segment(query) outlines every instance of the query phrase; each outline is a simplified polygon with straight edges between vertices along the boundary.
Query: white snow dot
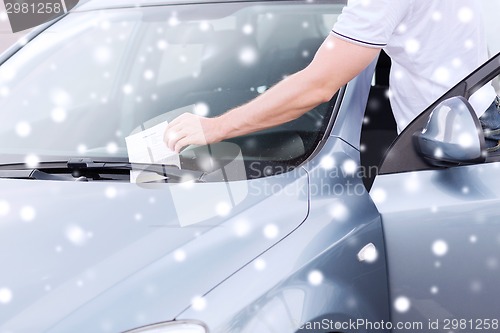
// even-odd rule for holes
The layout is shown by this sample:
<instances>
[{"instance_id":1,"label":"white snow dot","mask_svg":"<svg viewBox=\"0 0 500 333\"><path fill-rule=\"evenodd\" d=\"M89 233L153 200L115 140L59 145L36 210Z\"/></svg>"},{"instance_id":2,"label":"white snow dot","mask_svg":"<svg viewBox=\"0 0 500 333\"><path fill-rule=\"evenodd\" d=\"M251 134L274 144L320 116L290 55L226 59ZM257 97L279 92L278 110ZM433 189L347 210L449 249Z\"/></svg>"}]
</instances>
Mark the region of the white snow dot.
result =
<instances>
[{"instance_id":1,"label":"white snow dot","mask_svg":"<svg viewBox=\"0 0 500 333\"><path fill-rule=\"evenodd\" d=\"M442 149L438 147L434 151L434 157L438 159L442 158L444 155L444 153Z\"/></svg>"},{"instance_id":2,"label":"white snow dot","mask_svg":"<svg viewBox=\"0 0 500 333\"><path fill-rule=\"evenodd\" d=\"M194 112L195 114L200 116L205 117L209 114L209 107L207 104L203 103L196 103L194 108Z\"/></svg>"},{"instance_id":3,"label":"white snow dot","mask_svg":"<svg viewBox=\"0 0 500 333\"><path fill-rule=\"evenodd\" d=\"M308 281L311 285L316 286L322 284L324 278L323 273L317 270L312 270L308 275Z\"/></svg>"},{"instance_id":4,"label":"white snow dot","mask_svg":"<svg viewBox=\"0 0 500 333\"><path fill-rule=\"evenodd\" d=\"M164 40L159 40L157 43L157 48L161 50L162 50L166 49L168 45L166 41Z\"/></svg>"},{"instance_id":5,"label":"white snow dot","mask_svg":"<svg viewBox=\"0 0 500 333\"><path fill-rule=\"evenodd\" d=\"M405 186L406 191L410 192L414 192L418 191L420 187L420 183L416 175L414 173L412 176L405 180L404 186Z\"/></svg>"},{"instance_id":6,"label":"white snow dot","mask_svg":"<svg viewBox=\"0 0 500 333\"><path fill-rule=\"evenodd\" d=\"M142 214L138 213L137 212L134 216L134 219L137 221L141 221L143 218Z\"/></svg>"},{"instance_id":7,"label":"white snow dot","mask_svg":"<svg viewBox=\"0 0 500 333\"><path fill-rule=\"evenodd\" d=\"M133 86L129 84L125 84L127 85L124 85L122 89L125 94L131 94L133 91Z\"/></svg>"},{"instance_id":8,"label":"white snow dot","mask_svg":"<svg viewBox=\"0 0 500 333\"><path fill-rule=\"evenodd\" d=\"M62 89L55 89L51 94L51 98L53 103L57 106L68 106L71 102L71 98L70 94L66 91Z\"/></svg>"},{"instance_id":9,"label":"white snow dot","mask_svg":"<svg viewBox=\"0 0 500 333\"><path fill-rule=\"evenodd\" d=\"M175 261L179 262L183 262L186 258L187 256L185 251L180 249L179 249L174 252L174 257Z\"/></svg>"},{"instance_id":10,"label":"white snow dot","mask_svg":"<svg viewBox=\"0 0 500 333\"><path fill-rule=\"evenodd\" d=\"M387 197L387 195L386 191L381 188L377 188L370 192L370 195L372 199L375 203L381 203L385 201Z\"/></svg>"},{"instance_id":11,"label":"white snow dot","mask_svg":"<svg viewBox=\"0 0 500 333\"><path fill-rule=\"evenodd\" d=\"M279 232L279 230L277 226L273 224L269 224L265 226L263 230L264 235L266 238L273 239L277 237Z\"/></svg>"},{"instance_id":12,"label":"white snow dot","mask_svg":"<svg viewBox=\"0 0 500 333\"><path fill-rule=\"evenodd\" d=\"M210 30L210 26L211 27L209 23L205 21L202 21L199 25L200 30L202 31L206 31Z\"/></svg>"},{"instance_id":13,"label":"white snow dot","mask_svg":"<svg viewBox=\"0 0 500 333\"><path fill-rule=\"evenodd\" d=\"M326 156L322 158L320 162L320 166L324 169L329 170L335 167L335 161L333 157L329 156Z\"/></svg>"},{"instance_id":14,"label":"white snow dot","mask_svg":"<svg viewBox=\"0 0 500 333\"><path fill-rule=\"evenodd\" d=\"M476 243L477 241L477 236L475 235L471 235L469 238L470 243Z\"/></svg>"},{"instance_id":15,"label":"white snow dot","mask_svg":"<svg viewBox=\"0 0 500 333\"><path fill-rule=\"evenodd\" d=\"M339 202L334 202L329 208L329 213L331 217L338 221L345 221L349 216L349 211L345 205L343 203Z\"/></svg>"},{"instance_id":16,"label":"white snow dot","mask_svg":"<svg viewBox=\"0 0 500 333\"><path fill-rule=\"evenodd\" d=\"M432 19L437 22L440 21L441 21L442 17L442 13L438 11L434 11L432 14Z\"/></svg>"},{"instance_id":17,"label":"white snow dot","mask_svg":"<svg viewBox=\"0 0 500 333\"><path fill-rule=\"evenodd\" d=\"M93 53L94 59L95 61L100 64L104 64L110 61L111 59L111 49L107 47L98 47L98 48L94 50L94 55Z\"/></svg>"},{"instance_id":18,"label":"white snow dot","mask_svg":"<svg viewBox=\"0 0 500 333\"><path fill-rule=\"evenodd\" d=\"M405 51L409 54L413 54L417 53L420 49L420 43L418 40L414 39L410 39L406 41L405 46Z\"/></svg>"},{"instance_id":19,"label":"white snow dot","mask_svg":"<svg viewBox=\"0 0 500 333\"><path fill-rule=\"evenodd\" d=\"M105 195L108 199L112 199L116 197L117 195L117 189L114 187L110 186L105 189Z\"/></svg>"},{"instance_id":20,"label":"white snow dot","mask_svg":"<svg viewBox=\"0 0 500 333\"><path fill-rule=\"evenodd\" d=\"M55 247L55 251L58 253L61 253L63 250L62 246L59 245Z\"/></svg>"},{"instance_id":21,"label":"white snow dot","mask_svg":"<svg viewBox=\"0 0 500 333\"><path fill-rule=\"evenodd\" d=\"M236 221L233 227L234 233L239 237L243 237L247 235L250 231L250 225L247 220L239 219L241 220Z\"/></svg>"},{"instance_id":22,"label":"white snow dot","mask_svg":"<svg viewBox=\"0 0 500 333\"><path fill-rule=\"evenodd\" d=\"M463 7L459 9L458 16L459 19L462 23L466 23L470 22L473 18L474 17L474 13L471 8L467 7Z\"/></svg>"},{"instance_id":23,"label":"white snow dot","mask_svg":"<svg viewBox=\"0 0 500 333\"><path fill-rule=\"evenodd\" d=\"M401 80L404 76L403 72L401 70L397 70L394 72L394 76L396 80Z\"/></svg>"},{"instance_id":24,"label":"white snow dot","mask_svg":"<svg viewBox=\"0 0 500 333\"><path fill-rule=\"evenodd\" d=\"M462 193L464 194L468 194L470 190L469 191L469 187L465 186L462 188Z\"/></svg>"},{"instance_id":25,"label":"white snow dot","mask_svg":"<svg viewBox=\"0 0 500 333\"><path fill-rule=\"evenodd\" d=\"M357 166L356 162L350 159L348 160L347 160L343 163L342 168L343 170L346 174L351 176L355 174L357 170Z\"/></svg>"},{"instance_id":26,"label":"white snow dot","mask_svg":"<svg viewBox=\"0 0 500 333\"><path fill-rule=\"evenodd\" d=\"M179 24L180 24L180 22L178 18L174 16L170 17L172 18L169 18L168 22L170 26L175 26Z\"/></svg>"},{"instance_id":27,"label":"white snow dot","mask_svg":"<svg viewBox=\"0 0 500 333\"><path fill-rule=\"evenodd\" d=\"M407 312L410 308L411 304L410 300L406 297L405 296L401 296L397 298L396 298L394 302L394 307L398 312L403 313Z\"/></svg>"},{"instance_id":28,"label":"white snow dot","mask_svg":"<svg viewBox=\"0 0 500 333\"><path fill-rule=\"evenodd\" d=\"M22 122L17 123L15 129L18 136L22 137L26 137L30 134L31 130L31 127L29 123L24 121L20 121Z\"/></svg>"},{"instance_id":29,"label":"white snow dot","mask_svg":"<svg viewBox=\"0 0 500 333\"><path fill-rule=\"evenodd\" d=\"M466 49L471 49L473 48L475 44L473 40L469 39L467 39L464 44L464 45Z\"/></svg>"},{"instance_id":30,"label":"white snow dot","mask_svg":"<svg viewBox=\"0 0 500 333\"><path fill-rule=\"evenodd\" d=\"M80 226L76 225L70 225L70 226L66 228L66 238L73 244L77 246L81 246L85 244L87 240L87 235L86 233Z\"/></svg>"},{"instance_id":31,"label":"white snow dot","mask_svg":"<svg viewBox=\"0 0 500 333\"><path fill-rule=\"evenodd\" d=\"M244 48L240 51L239 56L240 61L245 65L250 65L256 62L257 58L257 53L255 49L251 47L248 47Z\"/></svg>"},{"instance_id":32,"label":"white snow dot","mask_svg":"<svg viewBox=\"0 0 500 333\"><path fill-rule=\"evenodd\" d=\"M388 88L385 93L386 98L390 99L391 97L392 99L393 94L391 89L389 88Z\"/></svg>"},{"instance_id":33,"label":"white snow dot","mask_svg":"<svg viewBox=\"0 0 500 333\"><path fill-rule=\"evenodd\" d=\"M261 258L257 258L254 262L254 267L256 270L261 271L265 269L266 265L266 264L265 260Z\"/></svg>"},{"instance_id":34,"label":"white snow dot","mask_svg":"<svg viewBox=\"0 0 500 333\"><path fill-rule=\"evenodd\" d=\"M460 58L454 58L452 61L452 63L453 67L458 68L460 68L462 65L463 64Z\"/></svg>"},{"instance_id":35,"label":"white snow dot","mask_svg":"<svg viewBox=\"0 0 500 333\"><path fill-rule=\"evenodd\" d=\"M195 311L202 311L206 308L207 304L207 302L205 298L201 296L196 296L192 298L191 303L192 306Z\"/></svg>"},{"instance_id":36,"label":"white snow dot","mask_svg":"<svg viewBox=\"0 0 500 333\"><path fill-rule=\"evenodd\" d=\"M146 70L143 75L145 80L150 80L154 78L154 72L151 70Z\"/></svg>"},{"instance_id":37,"label":"white snow dot","mask_svg":"<svg viewBox=\"0 0 500 333\"><path fill-rule=\"evenodd\" d=\"M450 79L450 73L448 69L444 67L440 66L442 67L438 67L434 72L433 76L436 81L440 83L447 84Z\"/></svg>"},{"instance_id":38,"label":"white snow dot","mask_svg":"<svg viewBox=\"0 0 500 333\"><path fill-rule=\"evenodd\" d=\"M229 212L230 214L232 208L230 204L226 202L221 202L217 204L215 209L217 214L222 217L229 215Z\"/></svg>"},{"instance_id":39,"label":"white snow dot","mask_svg":"<svg viewBox=\"0 0 500 333\"><path fill-rule=\"evenodd\" d=\"M432 207L431 205L431 209L430 207L432 213L436 213L438 211L438 207L434 205Z\"/></svg>"},{"instance_id":40,"label":"white snow dot","mask_svg":"<svg viewBox=\"0 0 500 333\"><path fill-rule=\"evenodd\" d=\"M118 145L116 143L112 142L111 142L107 144L106 148L107 152L111 154L115 154L118 150Z\"/></svg>"},{"instance_id":41,"label":"white snow dot","mask_svg":"<svg viewBox=\"0 0 500 333\"><path fill-rule=\"evenodd\" d=\"M437 286L433 286L430 288L430 292L433 294L437 294L439 292L439 288Z\"/></svg>"},{"instance_id":42,"label":"white snow dot","mask_svg":"<svg viewBox=\"0 0 500 333\"><path fill-rule=\"evenodd\" d=\"M11 302L13 297L13 294L11 290L7 288L3 287L4 288L0 288L0 303L3 304L7 304Z\"/></svg>"},{"instance_id":43,"label":"white snow dot","mask_svg":"<svg viewBox=\"0 0 500 333\"><path fill-rule=\"evenodd\" d=\"M407 30L407 25L403 23L399 25L398 26L396 29L397 32L402 34L406 32Z\"/></svg>"},{"instance_id":44,"label":"white snow dot","mask_svg":"<svg viewBox=\"0 0 500 333\"><path fill-rule=\"evenodd\" d=\"M309 22L305 21L303 22L302 23L302 27L305 29L309 27Z\"/></svg>"},{"instance_id":45,"label":"white snow dot","mask_svg":"<svg viewBox=\"0 0 500 333\"><path fill-rule=\"evenodd\" d=\"M3 22L7 21L8 17L7 13L4 11L0 11L0 21Z\"/></svg>"},{"instance_id":46,"label":"white snow dot","mask_svg":"<svg viewBox=\"0 0 500 333\"><path fill-rule=\"evenodd\" d=\"M448 251L448 247L447 243L443 240L436 240L432 245L432 249L433 253L437 256L444 256Z\"/></svg>"},{"instance_id":47,"label":"white snow dot","mask_svg":"<svg viewBox=\"0 0 500 333\"><path fill-rule=\"evenodd\" d=\"M247 35L248 35L252 34L254 30L253 26L249 24L245 24L242 28L243 33Z\"/></svg>"},{"instance_id":48,"label":"white snow dot","mask_svg":"<svg viewBox=\"0 0 500 333\"><path fill-rule=\"evenodd\" d=\"M57 123L59 123L63 122L66 118L66 111L62 108L58 107L54 109L53 109L51 113L52 120Z\"/></svg>"},{"instance_id":49,"label":"white snow dot","mask_svg":"<svg viewBox=\"0 0 500 333\"><path fill-rule=\"evenodd\" d=\"M33 154L30 154L26 156L24 162L28 168L36 168L39 164L40 161L38 156Z\"/></svg>"},{"instance_id":50,"label":"white snow dot","mask_svg":"<svg viewBox=\"0 0 500 333\"><path fill-rule=\"evenodd\" d=\"M441 266L441 262L440 261L436 261L434 264L434 265L436 268L440 268Z\"/></svg>"},{"instance_id":51,"label":"white snow dot","mask_svg":"<svg viewBox=\"0 0 500 333\"><path fill-rule=\"evenodd\" d=\"M31 206L25 206L21 208L20 212L20 216L22 220L26 222L30 222L34 220L36 215L36 213L35 209Z\"/></svg>"},{"instance_id":52,"label":"white snow dot","mask_svg":"<svg viewBox=\"0 0 500 333\"><path fill-rule=\"evenodd\" d=\"M468 148L472 146L474 142L474 139L470 134L466 133L461 133L458 138L458 143L460 147L464 148Z\"/></svg>"},{"instance_id":53,"label":"white snow dot","mask_svg":"<svg viewBox=\"0 0 500 333\"><path fill-rule=\"evenodd\" d=\"M87 150L87 149L86 145L82 144L81 144L77 146L77 150L79 154L84 154Z\"/></svg>"},{"instance_id":54,"label":"white snow dot","mask_svg":"<svg viewBox=\"0 0 500 333\"><path fill-rule=\"evenodd\" d=\"M1 200L0 203L0 216L5 216L9 213L10 209L10 205L7 201L3 200Z\"/></svg>"}]
</instances>

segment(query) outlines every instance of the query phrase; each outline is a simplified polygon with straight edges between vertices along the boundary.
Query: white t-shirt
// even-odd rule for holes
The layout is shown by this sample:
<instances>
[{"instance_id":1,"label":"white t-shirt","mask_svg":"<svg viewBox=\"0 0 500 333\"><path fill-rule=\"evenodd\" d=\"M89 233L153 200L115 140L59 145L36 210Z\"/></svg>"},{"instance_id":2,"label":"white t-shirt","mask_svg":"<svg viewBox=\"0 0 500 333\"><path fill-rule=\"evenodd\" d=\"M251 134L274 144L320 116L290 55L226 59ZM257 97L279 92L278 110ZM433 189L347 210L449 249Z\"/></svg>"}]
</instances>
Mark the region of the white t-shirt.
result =
<instances>
[{"instance_id":1,"label":"white t-shirt","mask_svg":"<svg viewBox=\"0 0 500 333\"><path fill-rule=\"evenodd\" d=\"M332 33L339 38L368 47L383 48L391 58L392 62L390 77L390 101L399 131L403 130L415 117L445 92L469 74L488 59L486 40L481 21L480 3L476 0L349 0L333 29ZM489 83L472 96L470 101L479 117L489 107L496 94Z\"/></svg>"}]
</instances>

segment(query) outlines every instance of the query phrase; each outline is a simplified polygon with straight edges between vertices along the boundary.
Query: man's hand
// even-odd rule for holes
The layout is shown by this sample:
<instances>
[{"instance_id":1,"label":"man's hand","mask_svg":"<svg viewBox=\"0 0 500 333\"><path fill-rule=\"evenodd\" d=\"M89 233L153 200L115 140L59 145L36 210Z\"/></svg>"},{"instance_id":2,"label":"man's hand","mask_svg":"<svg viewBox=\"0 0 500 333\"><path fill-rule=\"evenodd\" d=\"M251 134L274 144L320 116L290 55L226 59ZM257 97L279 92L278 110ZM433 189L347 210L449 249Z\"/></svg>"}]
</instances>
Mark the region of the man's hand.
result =
<instances>
[{"instance_id":1,"label":"man's hand","mask_svg":"<svg viewBox=\"0 0 500 333\"><path fill-rule=\"evenodd\" d=\"M178 153L179 153L182 148L192 144L204 145L214 143L220 141L220 136L218 133L217 118L207 118L189 113L185 113L170 122L164 134L164 141L168 148Z\"/></svg>"}]
</instances>

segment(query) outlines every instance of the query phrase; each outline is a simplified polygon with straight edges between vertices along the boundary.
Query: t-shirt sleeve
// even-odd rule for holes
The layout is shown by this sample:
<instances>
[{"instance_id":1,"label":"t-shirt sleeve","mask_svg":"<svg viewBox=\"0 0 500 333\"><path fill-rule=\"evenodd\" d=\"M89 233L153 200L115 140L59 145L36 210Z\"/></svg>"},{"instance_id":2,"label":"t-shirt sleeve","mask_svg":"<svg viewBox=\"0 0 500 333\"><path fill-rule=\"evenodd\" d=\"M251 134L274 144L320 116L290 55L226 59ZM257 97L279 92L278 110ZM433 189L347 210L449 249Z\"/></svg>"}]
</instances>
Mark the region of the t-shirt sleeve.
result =
<instances>
[{"instance_id":1,"label":"t-shirt sleeve","mask_svg":"<svg viewBox=\"0 0 500 333\"><path fill-rule=\"evenodd\" d=\"M401 22L411 9L411 0L349 0L347 5L343 10L332 30L333 34L342 39L365 46L377 48L382 48L386 46L394 32Z\"/></svg>"}]
</instances>

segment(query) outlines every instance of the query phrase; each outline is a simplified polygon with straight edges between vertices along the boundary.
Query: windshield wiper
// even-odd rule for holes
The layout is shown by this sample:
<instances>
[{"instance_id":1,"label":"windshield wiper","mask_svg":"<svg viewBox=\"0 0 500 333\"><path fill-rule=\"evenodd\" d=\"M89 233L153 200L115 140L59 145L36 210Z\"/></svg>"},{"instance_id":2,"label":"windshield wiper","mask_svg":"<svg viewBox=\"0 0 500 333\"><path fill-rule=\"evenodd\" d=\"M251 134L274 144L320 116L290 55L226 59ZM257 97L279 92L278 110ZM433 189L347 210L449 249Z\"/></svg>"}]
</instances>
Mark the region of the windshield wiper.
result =
<instances>
[{"instance_id":1,"label":"windshield wiper","mask_svg":"<svg viewBox=\"0 0 500 333\"><path fill-rule=\"evenodd\" d=\"M89 158L72 158L67 163L67 168L71 170L80 171L101 171L105 172L110 171L117 171L121 170L126 171L135 170L133 171L152 172L161 175L170 180L190 179L200 181L205 174L204 172L191 170L181 169L174 165L158 164L149 164L124 162L95 162Z\"/></svg>"},{"instance_id":2,"label":"windshield wiper","mask_svg":"<svg viewBox=\"0 0 500 333\"><path fill-rule=\"evenodd\" d=\"M34 168L27 168L26 164L22 163L4 164L0 166L0 178L30 179L49 180L63 180L84 181L89 179L96 180L110 180L124 179L128 176L131 170L149 173L154 173L163 177L168 182L177 182L187 180L185 179L201 182L205 173L200 171L180 169L176 166L159 164L147 164L123 162L96 162L89 158L71 158L66 161L51 161L41 162ZM124 177L104 177L101 175L121 175Z\"/></svg>"}]
</instances>

